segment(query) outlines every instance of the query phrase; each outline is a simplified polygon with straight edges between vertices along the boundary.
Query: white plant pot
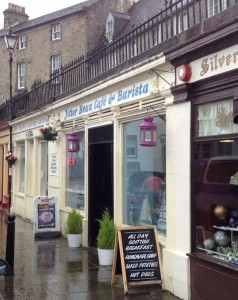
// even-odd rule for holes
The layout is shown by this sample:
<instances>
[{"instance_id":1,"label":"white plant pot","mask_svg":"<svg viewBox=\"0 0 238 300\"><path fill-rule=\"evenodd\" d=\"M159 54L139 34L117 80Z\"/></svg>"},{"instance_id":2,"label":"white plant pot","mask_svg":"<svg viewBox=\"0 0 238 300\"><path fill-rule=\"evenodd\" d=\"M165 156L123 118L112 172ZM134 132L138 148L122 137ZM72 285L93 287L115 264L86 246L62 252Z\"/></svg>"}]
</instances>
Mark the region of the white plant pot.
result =
<instances>
[{"instance_id":1,"label":"white plant pot","mask_svg":"<svg viewBox=\"0 0 238 300\"><path fill-rule=\"evenodd\" d=\"M68 246L74 248L76 248L80 246L81 242L81 234L67 234L68 242Z\"/></svg>"},{"instance_id":2,"label":"white plant pot","mask_svg":"<svg viewBox=\"0 0 238 300\"><path fill-rule=\"evenodd\" d=\"M99 263L101 265L112 265L113 261L113 256L114 250L112 249L99 249L98 247L98 251Z\"/></svg>"}]
</instances>

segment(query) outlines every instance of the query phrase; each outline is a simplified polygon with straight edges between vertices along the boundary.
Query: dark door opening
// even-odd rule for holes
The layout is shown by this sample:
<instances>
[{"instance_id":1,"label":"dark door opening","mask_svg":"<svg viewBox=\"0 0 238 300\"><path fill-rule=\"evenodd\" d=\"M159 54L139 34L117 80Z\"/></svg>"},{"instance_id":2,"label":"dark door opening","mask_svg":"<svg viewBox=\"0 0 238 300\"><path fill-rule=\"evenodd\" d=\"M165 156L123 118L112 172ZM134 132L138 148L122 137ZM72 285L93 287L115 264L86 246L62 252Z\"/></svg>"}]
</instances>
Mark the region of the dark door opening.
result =
<instances>
[{"instance_id":1,"label":"dark door opening","mask_svg":"<svg viewBox=\"0 0 238 300\"><path fill-rule=\"evenodd\" d=\"M99 228L99 224L97 219L101 218L101 213L107 207L110 211L113 218L113 136L112 138L113 126L107 126L89 130L89 246L96 246L96 239L98 232Z\"/></svg>"}]
</instances>

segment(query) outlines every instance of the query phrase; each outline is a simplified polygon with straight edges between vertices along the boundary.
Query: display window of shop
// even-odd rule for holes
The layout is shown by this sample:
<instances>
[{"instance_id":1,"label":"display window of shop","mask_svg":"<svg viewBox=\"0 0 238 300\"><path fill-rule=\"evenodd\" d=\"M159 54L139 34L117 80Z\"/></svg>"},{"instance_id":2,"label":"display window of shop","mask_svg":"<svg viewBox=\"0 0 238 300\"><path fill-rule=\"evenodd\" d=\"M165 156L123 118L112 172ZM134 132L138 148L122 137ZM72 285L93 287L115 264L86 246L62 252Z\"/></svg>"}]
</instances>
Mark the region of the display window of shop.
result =
<instances>
[{"instance_id":1,"label":"display window of shop","mask_svg":"<svg viewBox=\"0 0 238 300\"><path fill-rule=\"evenodd\" d=\"M48 196L48 143L45 141L41 141L41 145L40 143L41 149L41 153L40 170L40 195L44 196Z\"/></svg>"},{"instance_id":2,"label":"display window of shop","mask_svg":"<svg viewBox=\"0 0 238 300\"><path fill-rule=\"evenodd\" d=\"M157 124L157 145L154 147L147 147L139 145L140 139L140 124L144 121L142 119L125 123L123 128L123 147L124 193L124 215L124 224L131 225L155 225L161 235L166 235L166 185L165 162L165 136L166 125L164 119L160 117L154 117L153 122Z\"/></svg>"},{"instance_id":3,"label":"display window of shop","mask_svg":"<svg viewBox=\"0 0 238 300\"><path fill-rule=\"evenodd\" d=\"M208 257L226 262L234 265L238 265L238 170L238 136L233 133L238 133L238 125L233 124L233 104L231 99L199 105L195 107L195 119L196 117L195 135L193 147L193 179L193 203L195 215L195 229L194 242L196 251L203 253Z\"/></svg>"},{"instance_id":4,"label":"display window of shop","mask_svg":"<svg viewBox=\"0 0 238 300\"><path fill-rule=\"evenodd\" d=\"M31 195L32 195L34 191L33 190L34 166L34 150L33 139L26 141L27 155L27 164L26 173L27 183L25 187L25 190L26 194Z\"/></svg>"},{"instance_id":5,"label":"display window of shop","mask_svg":"<svg viewBox=\"0 0 238 300\"><path fill-rule=\"evenodd\" d=\"M85 154L84 147L84 131L77 134L79 141L79 152L68 152L68 145L66 145L66 184L65 201L66 201L65 205L69 207L76 208L84 211L85 198L84 181L84 158ZM66 140L67 138L69 135L67 135Z\"/></svg>"},{"instance_id":6,"label":"display window of shop","mask_svg":"<svg viewBox=\"0 0 238 300\"><path fill-rule=\"evenodd\" d=\"M23 143L19 145L19 155L20 153L19 162L19 183L18 190L23 193L25 188L25 144Z\"/></svg>"}]
</instances>

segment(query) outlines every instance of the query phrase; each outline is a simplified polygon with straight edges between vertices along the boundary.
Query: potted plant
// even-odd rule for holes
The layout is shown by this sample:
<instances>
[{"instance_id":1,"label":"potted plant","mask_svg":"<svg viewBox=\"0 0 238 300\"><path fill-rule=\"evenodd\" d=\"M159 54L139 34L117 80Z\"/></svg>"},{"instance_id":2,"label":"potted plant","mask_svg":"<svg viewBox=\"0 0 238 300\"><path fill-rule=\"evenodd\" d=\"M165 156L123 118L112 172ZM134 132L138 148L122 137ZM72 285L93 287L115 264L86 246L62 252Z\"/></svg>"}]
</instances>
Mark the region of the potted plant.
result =
<instances>
[{"instance_id":1,"label":"potted plant","mask_svg":"<svg viewBox=\"0 0 238 300\"><path fill-rule=\"evenodd\" d=\"M97 244L99 260L99 264L102 265L111 265L113 260L113 251L114 247L115 235L116 228L113 219L112 219L109 211L107 207L102 213L102 215L101 219L97 220L99 223L99 231L97 237Z\"/></svg>"},{"instance_id":2,"label":"potted plant","mask_svg":"<svg viewBox=\"0 0 238 300\"><path fill-rule=\"evenodd\" d=\"M74 208L72 208L69 212L66 221L65 228L68 240L68 243L69 247L78 247L80 246L82 230L82 217L79 211L78 211Z\"/></svg>"}]
</instances>

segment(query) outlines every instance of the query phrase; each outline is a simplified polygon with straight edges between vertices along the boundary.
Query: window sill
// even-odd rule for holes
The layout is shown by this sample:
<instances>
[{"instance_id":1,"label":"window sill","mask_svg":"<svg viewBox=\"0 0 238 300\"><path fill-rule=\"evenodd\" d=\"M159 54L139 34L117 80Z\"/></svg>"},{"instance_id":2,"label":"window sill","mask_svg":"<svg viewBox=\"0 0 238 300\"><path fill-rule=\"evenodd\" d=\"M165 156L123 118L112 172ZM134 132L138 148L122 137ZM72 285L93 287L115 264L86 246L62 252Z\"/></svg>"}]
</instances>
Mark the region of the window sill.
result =
<instances>
[{"instance_id":1,"label":"window sill","mask_svg":"<svg viewBox=\"0 0 238 300\"><path fill-rule=\"evenodd\" d=\"M226 268L230 270L236 271L238 270L238 266L230 263L229 262L225 262L221 260L214 258L206 254L199 253L193 252L191 253L187 253L187 257L188 255L191 259L195 259L210 263L211 264L215 265L213 266L218 266Z\"/></svg>"}]
</instances>

